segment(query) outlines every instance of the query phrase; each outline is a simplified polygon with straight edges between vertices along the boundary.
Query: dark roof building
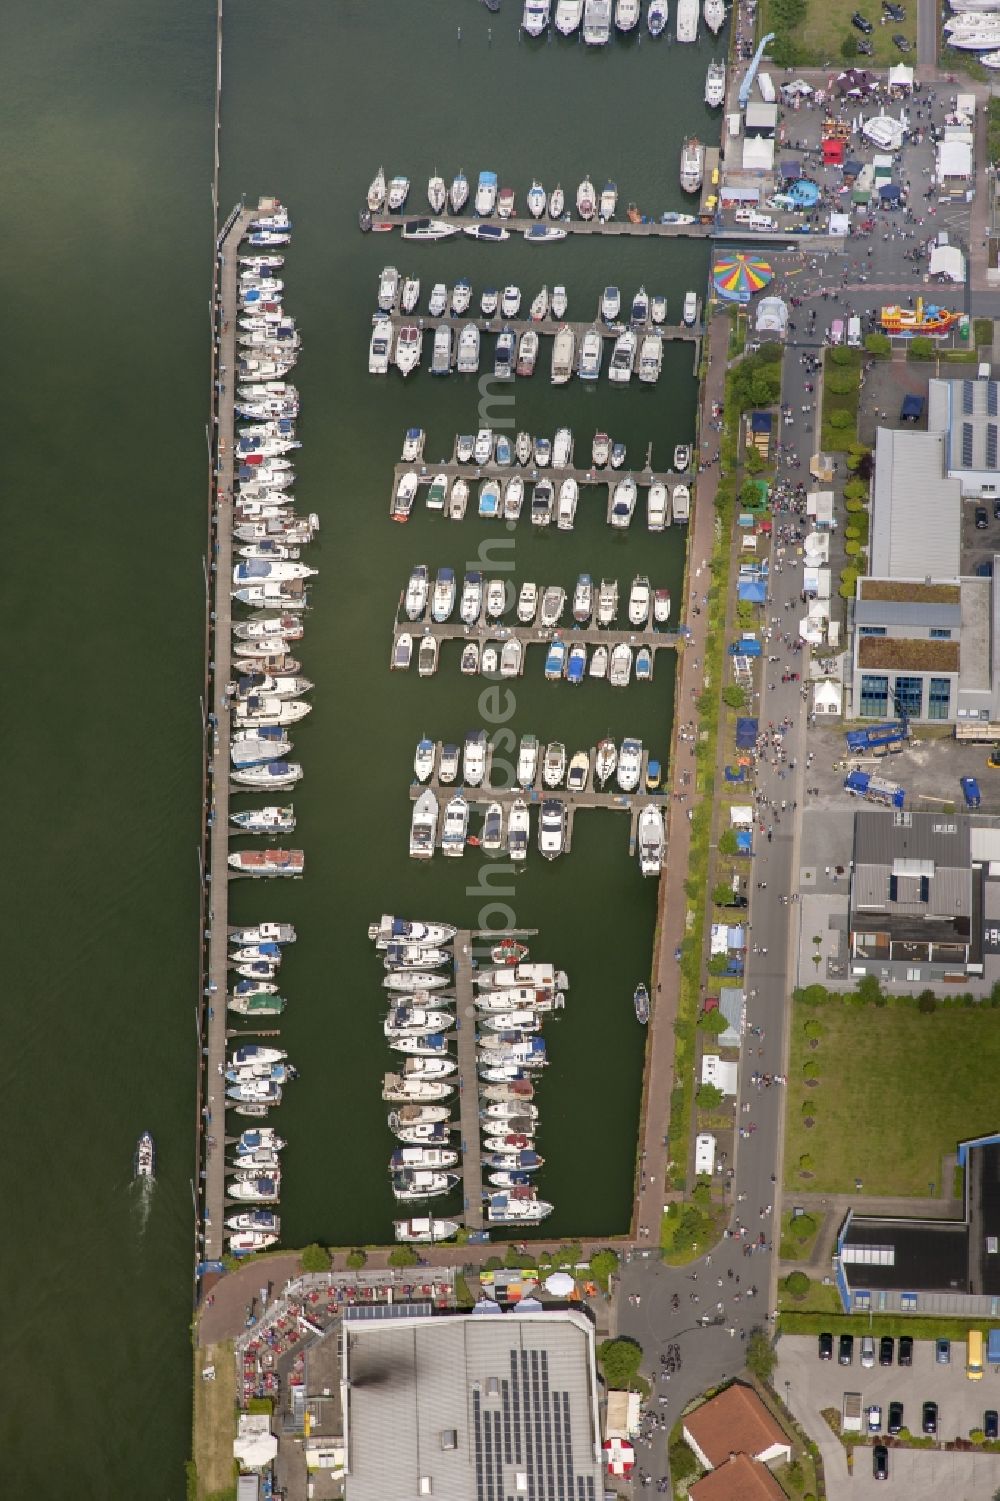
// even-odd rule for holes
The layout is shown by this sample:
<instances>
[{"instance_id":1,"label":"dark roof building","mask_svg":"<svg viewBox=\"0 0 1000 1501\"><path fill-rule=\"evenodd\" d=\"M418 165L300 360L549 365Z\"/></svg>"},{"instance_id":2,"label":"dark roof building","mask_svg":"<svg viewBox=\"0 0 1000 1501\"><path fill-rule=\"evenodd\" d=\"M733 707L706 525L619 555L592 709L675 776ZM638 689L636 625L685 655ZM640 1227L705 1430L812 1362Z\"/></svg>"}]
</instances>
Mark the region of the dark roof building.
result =
<instances>
[{"instance_id":1,"label":"dark roof building","mask_svg":"<svg viewBox=\"0 0 1000 1501\"><path fill-rule=\"evenodd\" d=\"M882 1312L996 1318L1000 1315L1000 1134L960 1143L957 1162L965 1168L964 1214L961 1220L930 1220L861 1215L849 1210L838 1236L833 1268L843 1305L847 1312Z\"/></svg>"}]
</instances>

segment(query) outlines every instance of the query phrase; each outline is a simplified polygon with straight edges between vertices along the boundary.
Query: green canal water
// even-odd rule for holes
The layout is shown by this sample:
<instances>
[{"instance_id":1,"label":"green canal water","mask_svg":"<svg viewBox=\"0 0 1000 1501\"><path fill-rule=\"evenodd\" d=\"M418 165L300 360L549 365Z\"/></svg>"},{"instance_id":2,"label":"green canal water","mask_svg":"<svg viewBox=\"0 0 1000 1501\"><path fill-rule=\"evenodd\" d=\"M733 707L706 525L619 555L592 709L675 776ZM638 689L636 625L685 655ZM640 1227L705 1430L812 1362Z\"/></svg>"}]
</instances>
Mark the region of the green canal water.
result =
<instances>
[{"instance_id":1,"label":"green canal water","mask_svg":"<svg viewBox=\"0 0 1000 1501\"><path fill-rule=\"evenodd\" d=\"M7 1472L32 1496L180 1498L189 1439L191 1184L193 1165L199 747L214 7L187 0L163 8L101 0L83 10L58 0L7 12L1 74L11 300L2 374L7 424L5 613L14 643L13 775L7 780L5 1117L7 1398L0 1424ZM406 857L412 751L421 734L453 740L504 715L508 729L584 748L606 733L638 735L665 762L673 708L671 657L660 655L655 682L621 694L589 681L578 692L543 682L537 650L499 713L447 648L435 680L388 674L392 614L413 563L480 567L480 544L503 538L506 577L571 586L580 570L628 583L638 571L680 595L684 537L633 531L613 538L604 523L602 498L584 495L573 534L492 530L472 515L457 525L419 511L406 528L388 523L388 494L405 427L425 427L429 463L481 424L476 380L369 379L365 359L378 274L386 260L430 283L468 274L475 284L567 285L573 319L589 317L605 282L667 293L675 320L686 287L703 288L708 256L700 243L574 239L555 246L413 245L356 231L356 211L378 163L413 178L412 207L422 207L427 176L493 168L523 196L533 175L572 194L585 172L650 210L682 206L676 167L683 133L718 134L700 101L710 46L616 45L597 57L572 44L519 44L515 0L492 17L473 0L242 0L227 7L221 205L273 191L290 206L297 226L285 269L286 303L304 334L298 505L322 514L314 602L301 652L316 708L293 738L307 776L295 799L308 877L291 888L237 886L233 918L294 920L301 939L284 964L282 1042L302 1071L280 1112L288 1147L281 1214L287 1243L385 1240L393 1213L380 1078L392 1061L381 1036L381 969L365 929L383 910L477 925L497 900L539 933L532 952L568 970L567 1011L545 1029L552 1061L540 1089L543 1193L557 1205L546 1231L564 1235L619 1232L628 1225L643 1037L632 1016L631 989L649 970L656 894L629 856L623 815L581 813L571 856L548 866L533 847L523 874L483 876L480 856L416 868ZM651 440L659 468L694 427L691 346L672 346L655 390L551 389L545 372L513 388L512 428L572 427L584 457L597 428L626 441L637 465ZM131 1188L131 1148L145 1126L159 1139L159 1178L149 1200Z\"/></svg>"}]
</instances>

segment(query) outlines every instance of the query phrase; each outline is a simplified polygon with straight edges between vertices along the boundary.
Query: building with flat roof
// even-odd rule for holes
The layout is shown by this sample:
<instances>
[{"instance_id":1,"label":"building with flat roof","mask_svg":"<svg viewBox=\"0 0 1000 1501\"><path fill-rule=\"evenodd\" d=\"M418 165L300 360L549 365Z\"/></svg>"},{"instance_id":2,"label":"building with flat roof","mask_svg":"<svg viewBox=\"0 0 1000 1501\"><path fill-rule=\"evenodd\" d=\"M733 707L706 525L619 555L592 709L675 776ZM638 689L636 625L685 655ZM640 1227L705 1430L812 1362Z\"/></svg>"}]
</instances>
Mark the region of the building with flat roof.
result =
<instances>
[{"instance_id":1,"label":"building with flat roof","mask_svg":"<svg viewBox=\"0 0 1000 1501\"><path fill-rule=\"evenodd\" d=\"M763 1464L790 1460L791 1446L787 1435L753 1389L737 1381L684 1416L682 1423L683 1436L705 1470L725 1465L733 1454L742 1454Z\"/></svg>"},{"instance_id":2,"label":"building with flat roof","mask_svg":"<svg viewBox=\"0 0 1000 1501\"><path fill-rule=\"evenodd\" d=\"M946 473L946 437L930 419L928 432L880 427L876 431L875 462L871 504L870 573L873 578L956 580L960 577L961 484Z\"/></svg>"},{"instance_id":3,"label":"building with flat roof","mask_svg":"<svg viewBox=\"0 0 1000 1501\"><path fill-rule=\"evenodd\" d=\"M964 497L993 498L1000 494L1000 449L998 445L998 426L1000 422L1000 385L993 379L972 379L950 380L933 378L929 381L928 400L928 428L941 434L945 444L945 470L949 477L958 481Z\"/></svg>"},{"instance_id":4,"label":"building with flat roof","mask_svg":"<svg viewBox=\"0 0 1000 1501\"><path fill-rule=\"evenodd\" d=\"M958 1165L965 1168L963 1218L946 1220L862 1215L850 1209L839 1231L833 1263L836 1283L846 1312L897 1313L997 1319L1000 1315L1000 1133L958 1144Z\"/></svg>"},{"instance_id":5,"label":"building with flat roof","mask_svg":"<svg viewBox=\"0 0 1000 1501\"><path fill-rule=\"evenodd\" d=\"M407 1307L347 1309L343 1325L342 1372L347 1501L523 1501L602 1501L603 1479L593 1324L583 1311L573 1308L545 1308L529 1299L505 1314L494 1303L480 1303L472 1313L417 1316Z\"/></svg>"}]
</instances>

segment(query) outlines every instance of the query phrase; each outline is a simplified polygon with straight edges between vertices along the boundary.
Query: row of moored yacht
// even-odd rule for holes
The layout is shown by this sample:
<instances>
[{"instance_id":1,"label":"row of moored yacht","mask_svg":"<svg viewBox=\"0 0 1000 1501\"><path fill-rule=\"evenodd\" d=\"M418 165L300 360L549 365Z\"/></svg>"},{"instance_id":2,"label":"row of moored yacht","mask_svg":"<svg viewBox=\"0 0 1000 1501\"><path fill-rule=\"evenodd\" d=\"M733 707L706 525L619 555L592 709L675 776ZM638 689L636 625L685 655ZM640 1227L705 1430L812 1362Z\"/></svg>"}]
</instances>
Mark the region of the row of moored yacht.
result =
<instances>
[{"instance_id":1,"label":"row of moored yacht","mask_svg":"<svg viewBox=\"0 0 1000 1501\"><path fill-rule=\"evenodd\" d=\"M382 1098L393 1106L387 1122L397 1142L389 1161L391 1189L398 1204L420 1203L445 1196L456 1188L462 1175L459 1147L455 1143L460 1124L452 1114L458 1071L455 1050L456 983L452 974L456 929L450 924L412 922L386 915L368 931L383 957L389 1008L382 1026L389 1047L400 1056L400 1071L385 1075ZM533 1102L538 1073L548 1061L541 1031L545 1016L564 1007L568 978L549 964L527 962L527 946L508 937L490 947L487 968L472 971L479 1101L479 1134L486 1219L493 1224L537 1223L550 1214L553 1206L538 1197L535 1175L545 1162L536 1150L539 1110ZM443 1240L457 1234L458 1220L396 1220L395 1238L406 1241Z\"/></svg>"},{"instance_id":2,"label":"row of moored yacht","mask_svg":"<svg viewBox=\"0 0 1000 1501\"><path fill-rule=\"evenodd\" d=\"M610 42L613 30L625 36L638 32L642 22L642 0L523 0L521 28L530 37L541 37L552 24L561 35L570 36L579 32L588 46L603 46ZM677 0L676 19L676 37L679 42L694 42L697 38L699 15L698 0ZM669 18L669 0L649 0L644 26L652 38L661 37L667 29ZM724 23L726 14L724 0L704 0L703 13L706 25L716 36Z\"/></svg>"},{"instance_id":3,"label":"row of moored yacht","mask_svg":"<svg viewBox=\"0 0 1000 1501\"><path fill-rule=\"evenodd\" d=\"M464 626L473 627L484 621L499 621L515 607L518 626L551 629L561 624L569 603L573 621L576 626L613 629L617 622L619 606L618 580L602 580L598 588L589 574L581 572L570 595L559 584L540 588L533 581L525 581L517 590L512 582L498 577L487 578L477 570L466 571L460 590L453 568L441 567L432 581L428 565L420 563L413 568L402 601L403 614L413 623L429 621L440 625L451 620L458 606L458 617ZM639 575L633 580L627 603L628 627L643 631L652 626L665 625L670 619L671 597L668 588L652 589L647 576Z\"/></svg>"},{"instance_id":4,"label":"row of moored yacht","mask_svg":"<svg viewBox=\"0 0 1000 1501\"><path fill-rule=\"evenodd\" d=\"M475 510L482 519L516 523L526 508L532 525L566 531L574 529L581 483L571 474L558 483L542 475L527 482L516 473L505 481L495 477L480 480ZM672 503L665 481L653 479L647 489L647 529L661 532L670 520L687 521L689 512L689 490L685 484L673 487ZM464 519L470 496L469 481L441 472L430 479L426 500L428 509L441 511L450 520ZM616 481L608 480L607 522L614 529L629 529L636 509L639 487L634 475L627 474ZM398 481L391 509L392 520L408 521L422 481L418 472L404 473Z\"/></svg>"}]
</instances>

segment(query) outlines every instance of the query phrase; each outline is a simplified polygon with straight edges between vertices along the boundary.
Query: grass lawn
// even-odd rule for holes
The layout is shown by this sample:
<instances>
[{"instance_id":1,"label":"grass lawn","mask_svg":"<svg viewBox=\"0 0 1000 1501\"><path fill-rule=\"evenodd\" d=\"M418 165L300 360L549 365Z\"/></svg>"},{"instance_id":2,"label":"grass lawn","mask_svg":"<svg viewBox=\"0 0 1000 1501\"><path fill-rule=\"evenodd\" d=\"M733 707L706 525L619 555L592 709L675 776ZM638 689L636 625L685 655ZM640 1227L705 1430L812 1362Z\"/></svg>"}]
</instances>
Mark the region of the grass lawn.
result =
<instances>
[{"instance_id":1,"label":"grass lawn","mask_svg":"<svg viewBox=\"0 0 1000 1501\"><path fill-rule=\"evenodd\" d=\"M916 34L917 0L900 0L908 14L902 23L889 22L884 27L880 24L882 13L880 0L809 0L804 22L792 32L792 39L799 50L798 65L884 67L897 63L916 64ZM874 50L872 58L860 56L845 60L840 49L845 38L862 39L862 34L851 25L851 16L856 10L874 24L869 38ZM770 24L769 5L765 0L759 36L772 29L781 34L781 27ZM907 54L901 53L891 40L894 34L901 34L909 40L912 50Z\"/></svg>"},{"instance_id":2,"label":"grass lawn","mask_svg":"<svg viewBox=\"0 0 1000 1501\"><path fill-rule=\"evenodd\" d=\"M819 1281L811 1281L809 1290L803 1297L797 1298L788 1293L784 1284L784 1278L780 1277L778 1283L778 1304L779 1312L791 1311L803 1314L842 1314L842 1304L835 1286L825 1285Z\"/></svg>"},{"instance_id":3,"label":"grass lawn","mask_svg":"<svg viewBox=\"0 0 1000 1501\"><path fill-rule=\"evenodd\" d=\"M821 420L821 440L824 451L846 451L857 439L857 421L860 393L861 349L838 348L826 350L825 357ZM830 422L835 412L845 412L850 420L845 427L836 427ZM844 390L834 389L842 386L848 388Z\"/></svg>"},{"instance_id":4,"label":"grass lawn","mask_svg":"<svg viewBox=\"0 0 1000 1501\"><path fill-rule=\"evenodd\" d=\"M816 1006L793 1006L787 1107L786 1186L792 1192L806 1186L797 1166L803 1153L812 1159L811 1191L853 1193L855 1177L863 1180L865 1193L877 1195L928 1195L930 1183L940 1194L942 1159L961 1139L997 1129L996 1077L1000 1061L1000 1027L991 1007L947 1008L926 1016L910 1006L860 1007L837 1001ZM803 1029L810 1020L818 1022L822 1033L813 1049ZM817 1083L808 1089L802 1071L808 1061L817 1065ZM807 1104L816 1124L807 1129L802 1108Z\"/></svg>"},{"instance_id":5,"label":"grass lawn","mask_svg":"<svg viewBox=\"0 0 1000 1501\"><path fill-rule=\"evenodd\" d=\"M235 1494L234 1477L233 1441L236 1436L236 1378L232 1341L195 1350L193 1455L197 1476L199 1501L228 1493ZM216 1379L209 1381L202 1380L202 1369L214 1365Z\"/></svg>"}]
</instances>

